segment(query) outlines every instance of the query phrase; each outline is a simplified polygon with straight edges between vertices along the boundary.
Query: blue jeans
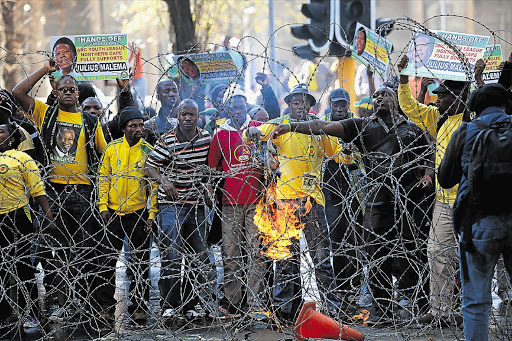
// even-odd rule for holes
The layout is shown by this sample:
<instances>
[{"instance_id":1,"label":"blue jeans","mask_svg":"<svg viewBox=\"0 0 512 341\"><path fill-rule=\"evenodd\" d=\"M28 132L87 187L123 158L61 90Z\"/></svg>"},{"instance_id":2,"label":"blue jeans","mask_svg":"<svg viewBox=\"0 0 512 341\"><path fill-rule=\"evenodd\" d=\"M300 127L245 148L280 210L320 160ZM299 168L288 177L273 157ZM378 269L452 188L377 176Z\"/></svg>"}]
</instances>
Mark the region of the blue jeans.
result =
<instances>
[{"instance_id":1,"label":"blue jeans","mask_svg":"<svg viewBox=\"0 0 512 341\"><path fill-rule=\"evenodd\" d=\"M308 244L308 249L312 259L318 288L322 302L329 308L337 308L339 304L339 300L333 293L336 286L333 269L330 258L332 249L328 226L324 208L311 199L313 206L309 213L304 216L300 217L300 221L305 224L303 231ZM296 315L302 303L300 264L300 247L299 240L294 240L291 249L292 254L291 258L277 261L276 265L275 286L273 292L273 297L275 304L279 309L281 314L288 315ZM303 210L306 201L299 199L289 201L300 203L301 207L298 211Z\"/></svg>"},{"instance_id":2,"label":"blue jeans","mask_svg":"<svg viewBox=\"0 0 512 341\"><path fill-rule=\"evenodd\" d=\"M468 271L470 280L466 281L461 271L462 291L462 310L464 321L465 341L484 341L488 340L489 309L492 303L491 290L491 285L495 267L499 257L502 253L506 270L510 276L512 273L512 250L510 246L512 245L512 215L505 216L488 216L473 224L472 229L473 243L475 247L475 251L471 253L466 252Z\"/></svg>"},{"instance_id":3,"label":"blue jeans","mask_svg":"<svg viewBox=\"0 0 512 341\"><path fill-rule=\"evenodd\" d=\"M199 300L204 304L207 299L206 288L207 283L205 275L211 270L206 246L208 219L205 206L188 204L175 205L159 204L159 236L158 241L161 258L161 274L159 282L162 309L177 308L184 304L183 311L194 309ZM185 256L185 272L183 277L181 273L182 261Z\"/></svg>"}]
</instances>

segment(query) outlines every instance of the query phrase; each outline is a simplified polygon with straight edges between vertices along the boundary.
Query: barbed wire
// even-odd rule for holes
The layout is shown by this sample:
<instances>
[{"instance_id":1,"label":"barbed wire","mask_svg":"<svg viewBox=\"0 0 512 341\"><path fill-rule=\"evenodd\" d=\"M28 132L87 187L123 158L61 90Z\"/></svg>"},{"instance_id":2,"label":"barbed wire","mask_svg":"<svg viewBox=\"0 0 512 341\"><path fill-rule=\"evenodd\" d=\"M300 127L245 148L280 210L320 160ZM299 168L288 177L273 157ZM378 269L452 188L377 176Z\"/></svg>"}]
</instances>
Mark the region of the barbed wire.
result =
<instances>
[{"instance_id":1,"label":"barbed wire","mask_svg":"<svg viewBox=\"0 0 512 341\"><path fill-rule=\"evenodd\" d=\"M456 242L443 244L431 230L446 220L439 211L439 192L420 189L410 175L434 169L430 160L440 146L428 132L433 127L409 128L413 125L404 118L412 138L399 134L395 150L372 149L363 143L364 129L355 134L354 144L363 146L357 149L333 138L285 136L260 146L249 143L239 135L225 137L224 143L241 146L247 158L236 167L231 155L221 150L221 167L207 167L205 157L200 167L191 160L177 157L183 148L177 140L169 148L169 167L160 167L160 172L175 172L178 163L194 170L174 181L186 183L198 178L199 188L189 187L183 193L198 190L207 194L188 202L170 203L161 198L151 233L141 232L150 212L149 199L155 190L148 178L127 168L104 179L125 204L141 192L149 193L146 207L129 210L126 217L112 212L106 225L97 207L99 178L86 175L93 186L60 184L52 174L53 165L40 165L40 171L57 228L49 227L48 220L36 202L30 201L25 210L2 214L0 283L3 318L0 337L11 339L28 337L38 339L121 338L125 337L186 340L291 339L294 335L293 326L303 302L316 300L319 311L366 334L369 339L432 339L447 340L462 338L460 291ZM510 306L512 289L501 262L492 288L495 296L490 314L490 334L494 340L509 340L511 335ZM395 67L419 31L445 43L463 66L468 86L474 81L472 65L456 46L425 27L436 16L421 23L406 17L393 20L393 30L411 32L411 40L403 50L390 53L390 76L396 76ZM269 58L269 42L262 42L246 36L264 47L263 55L239 50L247 58L244 67L263 59L262 71L277 79L277 84L289 91L287 81L274 72L276 65L300 82L312 79L302 79L283 61ZM168 61L169 53L143 59L143 66L159 70L145 73L166 81L172 66ZM14 54L8 53L0 59L15 58L25 77L44 59L25 63L22 58L33 55L51 57L48 51ZM179 89L186 97L199 97L216 105L201 80L193 89ZM140 182L140 190L132 195L125 194L113 180L114 176ZM303 172L318 174L315 191L305 191L296 184L304 179ZM512 47L500 34L506 30L492 30L472 18L448 15L478 23L495 40ZM444 316L422 324L417 322L437 302ZM281 177L269 166L273 141L280 163ZM432 275L433 257L441 258L444 268L439 279ZM0 208L16 190L4 184L0 191ZM381 313L388 322L384 328L371 326L372 317ZM257 198L254 202L239 204L236 196L246 192ZM36 85L32 93L37 97L46 97L42 90L46 75ZM224 111L228 119L234 119L228 103L218 105L216 111ZM397 115L389 131L397 136L401 122ZM268 254L284 241L284 256ZM254 77L249 73L237 75L230 83L241 83L244 77ZM158 88L149 96L151 105L158 104ZM239 193L228 187L234 179L241 182ZM205 50L208 46L195 46L184 54ZM126 157L117 149L113 157L121 162ZM318 90L321 97L328 96L330 87ZM432 297L432 286L437 284L439 297ZM363 322L363 310L369 310L370 320ZM345 61L341 60L338 66L343 78ZM380 195L387 198L383 206L375 197ZM108 112L118 95L103 109ZM291 165L304 165L307 169L294 169ZM312 73L320 72L318 63ZM274 47L287 51L290 47ZM293 143L297 150L286 146Z\"/></svg>"}]
</instances>

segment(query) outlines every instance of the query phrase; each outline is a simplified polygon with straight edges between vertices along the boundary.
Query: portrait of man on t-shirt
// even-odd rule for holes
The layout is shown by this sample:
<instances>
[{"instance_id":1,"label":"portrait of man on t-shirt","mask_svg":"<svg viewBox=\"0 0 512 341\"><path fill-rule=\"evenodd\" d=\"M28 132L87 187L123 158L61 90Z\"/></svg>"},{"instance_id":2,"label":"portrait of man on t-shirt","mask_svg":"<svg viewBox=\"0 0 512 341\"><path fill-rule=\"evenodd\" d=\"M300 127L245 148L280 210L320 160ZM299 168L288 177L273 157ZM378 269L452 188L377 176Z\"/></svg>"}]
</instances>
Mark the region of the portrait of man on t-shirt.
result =
<instances>
[{"instance_id":1,"label":"portrait of man on t-shirt","mask_svg":"<svg viewBox=\"0 0 512 341\"><path fill-rule=\"evenodd\" d=\"M53 152L53 156L55 161L66 162L73 162L75 161L78 142L78 138L80 133L80 126L73 124L61 122L57 122L57 133L55 139L55 146Z\"/></svg>"}]
</instances>

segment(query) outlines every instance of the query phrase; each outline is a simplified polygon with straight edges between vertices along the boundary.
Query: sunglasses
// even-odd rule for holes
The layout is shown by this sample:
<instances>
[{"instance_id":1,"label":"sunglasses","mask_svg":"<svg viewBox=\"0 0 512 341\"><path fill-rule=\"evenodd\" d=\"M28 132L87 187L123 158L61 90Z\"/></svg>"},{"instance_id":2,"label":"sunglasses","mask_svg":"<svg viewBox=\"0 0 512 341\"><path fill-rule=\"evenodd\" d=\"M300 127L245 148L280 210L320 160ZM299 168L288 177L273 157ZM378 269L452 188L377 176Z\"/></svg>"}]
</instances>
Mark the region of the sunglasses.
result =
<instances>
[{"instance_id":1,"label":"sunglasses","mask_svg":"<svg viewBox=\"0 0 512 341\"><path fill-rule=\"evenodd\" d=\"M63 87L56 90L62 93L76 93L78 89L74 87L68 88Z\"/></svg>"}]
</instances>

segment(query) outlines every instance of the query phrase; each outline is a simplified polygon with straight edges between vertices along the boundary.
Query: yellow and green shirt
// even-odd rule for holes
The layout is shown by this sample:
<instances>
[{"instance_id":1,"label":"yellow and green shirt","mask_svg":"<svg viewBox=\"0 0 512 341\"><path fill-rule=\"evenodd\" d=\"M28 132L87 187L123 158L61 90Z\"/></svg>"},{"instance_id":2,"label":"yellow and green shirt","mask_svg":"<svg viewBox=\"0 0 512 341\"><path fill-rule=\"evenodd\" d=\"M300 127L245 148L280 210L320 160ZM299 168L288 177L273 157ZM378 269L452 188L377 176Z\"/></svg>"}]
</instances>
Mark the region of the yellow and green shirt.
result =
<instances>
[{"instance_id":1,"label":"yellow and green shirt","mask_svg":"<svg viewBox=\"0 0 512 341\"><path fill-rule=\"evenodd\" d=\"M280 170L282 174L277 180L277 199L295 199L310 196L320 205L325 206L325 199L321 189L323 171L322 166L324 159L335 155L337 144L325 135L310 135L292 132L282 135L271 141L276 145ZM269 139L278 122L274 123L269 122L256 128L262 132L262 140L265 141ZM277 119L283 123L287 123L293 120L288 116L284 116Z\"/></svg>"},{"instance_id":2,"label":"yellow and green shirt","mask_svg":"<svg viewBox=\"0 0 512 341\"><path fill-rule=\"evenodd\" d=\"M59 110L57 118L55 134L55 147L50 151L52 167L49 177L50 182L62 184L92 184L87 175L89 171L83 126L82 117L80 112L74 113ZM41 101L35 100L35 106L32 114L29 115L37 126L41 129L48 106ZM97 152L102 153L106 146L106 142L99 121L98 122L94 143Z\"/></svg>"},{"instance_id":3,"label":"yellow and green shirt","mask_svg":"<svg viewBox=\"0 0 512 341\"><path fill-rule=\"evenodd\" d=\"M116 214L121 215L132 213L147 206L150 200L150 213L149 218L154 219L157 211L157 199L156 195L158 186L145 177L145 167L147 158L152 150L152 146L142 139L131 148L124 137L122 137L109 143L102 156L98 171L98 204L100 213L108 209L114 210Z\"/></svg>"},{"instance_id":4,"label":"yellow and green shirt","mask_svg":"<svg viewBox=\"0 0 512 341\"><path fill-rule=\"evenodd\" d=\"M0 214L5 214L27 205L29 201L28 196L37 197L42 195L46 195L37 165L33 159L27 154L23 152L15 150L8 150L0 154Z\"/></svg>"}]
</instances>

